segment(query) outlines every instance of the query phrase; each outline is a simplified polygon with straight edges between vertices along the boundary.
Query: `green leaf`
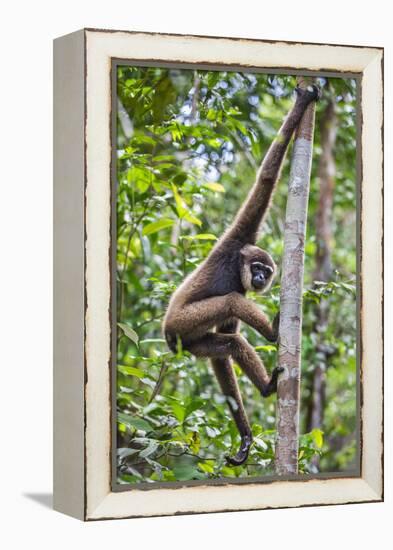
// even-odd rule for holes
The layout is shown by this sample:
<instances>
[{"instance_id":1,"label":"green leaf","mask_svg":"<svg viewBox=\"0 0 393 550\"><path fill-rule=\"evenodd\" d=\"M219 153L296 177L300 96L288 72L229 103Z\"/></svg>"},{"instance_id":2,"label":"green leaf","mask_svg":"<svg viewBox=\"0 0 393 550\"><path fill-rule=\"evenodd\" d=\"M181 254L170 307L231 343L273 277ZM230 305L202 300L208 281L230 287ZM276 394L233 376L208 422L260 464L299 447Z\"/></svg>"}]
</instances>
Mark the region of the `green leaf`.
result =
<instances>
[{"instance_id":1,"label":"green leaf","mask_svg":"<svg viewBox=\"0 0 393 550\"><path fill-rule=\"evenodd\" d=\"M183 198L179 194L176 187L172 184L172 189L175 200L176 206L176 210L179 218L184 219L195 225L201 226L202 222L197 218L191 214L188 209L187 205Z\"/></svg>"},{"instance_id":2,"label":"green leaf","mask_svg":"<svg viewBox=\"0 0 393 550\"><path fill-rule=\"evenodd\" d=\"M127 172L127 179L131 186L135 184L140 193L144 193L149 187L153 182L154 177L153 173L143 166L134 166Z\"/></svg>"},{"instance_id":3,"label":"green leaf","mask_svg":"<svg viewBox=\"0 0 393 550\"><path fill-rule=\"evenodd\" d=\"M118 365L118 371L122 373L123 374L128 375L135 376L139 378L144 378L145 374L142 370L134 367L123 365Z\"/></svg>"},{"instance_id":4,"label":"green leaf","mask_svg":"<svg viewBox=\"0 0 393 550\"><path fill-rule=\"evenodd\" d=\"M174 415L179 422L179 423L183 423L185 416L186 412L186 408L180 403L177 401L173 400L170 406Z\"/></svg>"},{"instance_id":5,"label":"green leaf","mask_svg":"<svg viewBox=\"0 0 393 550\"><path fill-rule=\"evenodd\" d=\"M227 466L223 466L221 472L224 477L232 477L236 475L236 471L235 468L231 468Z\"/></svg>"},{"instance_id":6,"label":"green leaf","mask_svg":"<svg viewBox=\"0 0 393 550\"><path fill-rule=\"evenodd\" d=\"M143 229L142 234L145 236L155 233L163 229L173 226L174 222L174 220L167 218L163 218L159 220L158 221L147 224Z\"/></svg>"},{"instance_id":7,"label":"green leaf","mask_svg":"<svg viewBox=\"0 0 393 550\"><path fill-rule=\"evenodd\" d=\"M137 334L131 327L126 324L122 323L118 323L118 325L123 331L126 336L138 346L139 338Z\"/></svg>"},{"instance_id":8,"label":"green leaf","mask_svg":"<svg viewBox=\"0 0 393 550\"><path fill-rule=\"evenodd\" d=\"M277 350L277 346L275 345L263 345L259 346L255 346L257 347L253 348L257 351L261 351L271 353L276 351Z\"/></svg>"},{"instance_id":9,"label":"green leaf","mask_svg":"<svg viewBox=\"0 0 393 550\"><path fill-rule=\"evenodd\" d=\"M262 439L258 437L256 437L255 439L254 437L254 442L257 447L264 451L267 451L268 447L267 443Z\"/></svg>"},{"instance_id":10,"label":"green leaf","mask_svg":"<svg viewBox=\"0 0 393 550\"><path fill-rule=\"evenodd\" d=\"M198 462L198 466L203 472L208 473L214 473L214 466L208 462Z\"/></svg>"},{"instance_id":11,"label":"green leaf","mask_svg":"<svg viewBox=\"0 0 393 550\"><path fill-rule=\"evenodd\" d=\"M214 121L216 118L216 111L213 109L209 109L207 113L207 119L210 121Z\"/></svg>"},{"instance_id":12,"label":"green leaf","mask_svg":"<svg viewBox=\"0 0 393 550\"><path fill-rule=\"evenodd\" d=\"M195 225L201 226L202 224L202 223L199 219L194 216L189 212L188 212L183 215L185 220Z\"/></svg>"},{"instance_id":13,"label":"green leaf","mask_svg":"<svg viewBox=\"0 0 393 550\"><path fill-rule=\"evenodd\" d=\"M174 160L174 156L172 155L158 155L153 158L154 162L158 163L163 162L172 161Z\"/></svg>"},{"instance_id":14,"label":"green leaf","mask_svg":"<svg viewBox=\"0 0 393 550\"><path fill-rule=\"evenodd\" d=\"M187 173L183 172L181 172L174 177L173 180L176 185L181 185L186 181L188 177Z\"/></svg>"},{"instance_id":15,"label":"green leaf","mask_svg":"<svg viewBox=\"0 0 393 550\"><path fill-rule=\"evenodd\" d=\"M198 453L200 448L200 442L201 444L200 436L198 432L190 432L186 434L186 436L187 442L189 446L192 453Z\"/></svg>"},{"instance_id":16,"label":"green leaf","mask_svg":"<svg viewBox=\"0 0 393 550\"><path fill-rule=\"evenodd\" d=\"M244 135L247 136L249 133L246 127L241 122L234 118L230 117L230 120L234 127L238 130Z\"/></svg>"},{"instance_id":17,"label":"green leaf","mask_svg":"<svg viewBox=\"0 0 393 550\"><path fill-rule=\"evenodd\" d=\"M179 217L182 219L187 212L187 208L185 202L182 198L178 192L176 187L172 184L172 190L174 197L176 205L176 209Z\"/></svg>"},{"instance_id":18,"label":"green leaf","mask_svg":"<svg viewBox=\"0 0 393 550\"><path fill-rule=\"evenodd\" d=\"M173 471L175 475L177 480L182 481L188 481L194 479L203 479L204 476L200 472L192 462L189 463L185 462L181 462L183 463L177 464L173 467Z\"/></svg>"},{"instance_id":19,"label":"green leaf","mask_svg":"<svg viewBox=\"0 0 393 550\"><path fill-rule=\"evenodd\" d=\"M187 417L193 412L201 408L205 405L205 401L203 399L199 398L195 398L189 402L186 407L185 418Z\"/></svg>"},{"instance_id":20,"label":"green leaf","mask_svg":"<svg viewBox=\"0 0 393 550\"><path fill-rule=\"evenodd\" d=\"M203 184L203 188L204 187L211 190L215 192L224 193L225 193L225 189L223 185L218 183L212 182L207 183Z\"/></svg>"},{"instance_id":21,"label":"green leaf","mask_svg":"<svg viewBox=\"0 0 393 550\"><path fill-rule=\"evenodd\" d=\"M315 428L310 432L314 442L317 448L322 448L323 444L323 431L317 428Z\"/></svg>"},{"instance_id":22,"label":"green leaf","mask_svg":"<svg viewBox=\"0 0 393 550\"><path fill-rule=\"evenodd\" d=\"M177 122L174 122L170 130L172 137L172 139L176 142L177 142L181 141L183 134L181 127Z\"/></svg>"},{"instance_id":23,"label":"green leaf","mask_svg":"<svg viewBox=\"0 0 393 550\"><path fill-rule=\"evenodd\" d=\"M118 412L117 417L117 422L121 423L125 425L130 429L134 428L140 430L147 432L153 431L153 427L149 423L143 419L134 417L125 413Z\"/></svg>"},{"instance_id":24,"label":"green leaf","mask_svg":"<svg viewBox=\"0 0 393 550\"><path fill-rule=\"evenodd\" d=\"M182 236L181 239L186 240L217 240L217 238L215 235L211 234L195 234L197 235Z\"/></svg>"}]
</instances>

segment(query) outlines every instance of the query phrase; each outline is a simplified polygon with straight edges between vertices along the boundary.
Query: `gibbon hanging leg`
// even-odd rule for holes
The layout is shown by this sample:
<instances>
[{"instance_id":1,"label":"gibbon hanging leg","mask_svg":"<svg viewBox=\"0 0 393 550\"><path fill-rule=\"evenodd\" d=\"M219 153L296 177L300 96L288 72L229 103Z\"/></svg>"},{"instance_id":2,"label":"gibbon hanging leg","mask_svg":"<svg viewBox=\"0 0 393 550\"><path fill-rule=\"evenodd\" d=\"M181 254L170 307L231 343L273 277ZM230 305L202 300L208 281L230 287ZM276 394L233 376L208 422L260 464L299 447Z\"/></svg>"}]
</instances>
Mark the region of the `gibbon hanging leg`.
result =
<instances>
[{"instance_id":1,"label":"gibbon hanging leg","mask_svg":"<svg viewBox=\"0 0 393 550\"><path fill-rule=\"evenodd\" d=\"M245 411L238 383L230 358L221 358L211 359L211 363L222 392L226 396L228 405L241 437L242 444L238 452L235 457L227 457L228 462L234 465L239 465L243 463L247 457L252 440L251 428ZM217 327L218 333L234 333L238 332L240 323L236 319L230 323Z\"/></svg>"},{"instance_id":2,"label":"gibbon hanging leg","mask_svg":"<svg viewBox=\"0 0 393 550\"><path fill-rule=\"evenodd\" d=\"M269 253L255 246L260 226L269 207L271 198L289 142L309 103L318 99L319 91L315 85L305 90L297 88L297 97L294 105L280 129L276 138L268 150L257 175L256 181L233 223L218 241L202 264L186 278L172 296L163 323L164 335L171 350L175 352L179 338L183 348L198 357L210 358L221 389L228 398L229 406L241 437L241 444L238 453L227 461L238 466L247 459L252 440L251 431L230 359L235 361L264 397L276 392L279 369L275 367L270 378L255 349L237 332L239 321L247 324L271 342L277 342L279 319L277 315L272 325L256 304L245 297L248 290L263 292L269 289L276 272L276 266Z\"/></svg>"}]
</instances>

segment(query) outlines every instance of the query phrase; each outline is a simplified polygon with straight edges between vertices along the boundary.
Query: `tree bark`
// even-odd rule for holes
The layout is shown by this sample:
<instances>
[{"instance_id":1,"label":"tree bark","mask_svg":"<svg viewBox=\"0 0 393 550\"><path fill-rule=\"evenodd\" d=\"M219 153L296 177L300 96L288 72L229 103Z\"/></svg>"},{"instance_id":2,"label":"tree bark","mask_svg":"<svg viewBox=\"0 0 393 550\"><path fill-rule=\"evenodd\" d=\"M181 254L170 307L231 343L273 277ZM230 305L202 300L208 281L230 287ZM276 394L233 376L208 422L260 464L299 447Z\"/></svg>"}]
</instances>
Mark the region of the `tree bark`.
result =
<instances>
[{"instance_id":1,"label":"tree bark","mask_svg":"<svg viewBox=\"0 0 393 550\"><path fill-rule=\"evenodd\" d=\"M320 190L318 207L316 219L316 237L317 241L316 264L314 275L314 280L327 281L330 279L332 270L331 263L332 227L332 218L333 196L335 173L335 168L334 151L336 138L337 128L334 99L329 97L327 105L321 119L321 154L318 173L320 186Z\"/></svg>"},{"instance_id":2,"label":"tree bark","mask_svg":"<svg viewBox=\"0 0 393 550\"><path fill-rule=\"evenodd\" d=\"M337 123L334 99L331 91L326 108L321 119L321 147L322 151L318 171L320 192L316 220L316 237L317 245L315 263L315 269L313 277L315 281L330 282L332 274L331 254L333 233L332 228L332 213L335 176L335 165L334 152L337 129ZM321 301L315 308L315 331L317 335L317 358L312 378L311 395L308 426L308 432L316 428L321 429L323 425L326 385L326 370L330 350L324 343L324 335L328 322L328 305L327 301ZM317 469L320 458L314 457L312 462Z\"/></svg>"},{"instance_id":3,"label":"tree bark","mask_svg":"<svg viewBox=\"0 0 393 550\"><path fill-rule=\"evenodd\" d=\"M285 222L284 245L280 300L280 317L278 363L283 370L278 383L277 394L277 431L275 457L275 468L278 475L298 474L299 407L300 402L301 344L302 322L302 301L304 262L304 248L306 228L315 115L315 105L313 101L308 107L299 125L295 135L292 157ZM304 78L298 78L299 87L307 87L308 83Z\"/></svg>"}]
</instances>

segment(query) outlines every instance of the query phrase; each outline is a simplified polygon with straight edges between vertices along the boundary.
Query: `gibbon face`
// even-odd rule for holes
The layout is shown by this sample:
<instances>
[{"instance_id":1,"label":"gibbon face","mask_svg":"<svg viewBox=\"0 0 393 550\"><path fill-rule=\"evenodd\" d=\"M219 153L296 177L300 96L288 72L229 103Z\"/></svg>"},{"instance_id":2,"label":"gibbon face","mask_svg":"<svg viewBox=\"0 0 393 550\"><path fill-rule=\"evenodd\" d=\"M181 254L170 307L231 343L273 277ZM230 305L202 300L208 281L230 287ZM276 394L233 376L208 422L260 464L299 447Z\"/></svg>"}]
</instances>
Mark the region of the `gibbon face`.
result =
<instances>
[{"instance_id":1,"label":"gibbon face","mask_svg":"<svg viewBox=\"0 0 393 550\"><path fill-rule=\"evenodd\" d=\"M276 267L274 261L268 253L257 247L252 245L247 245L241 249L241 278L244 289L248 291L264 292L264 291L268 290L274 278Z\"/></svg>"}]
</instances>

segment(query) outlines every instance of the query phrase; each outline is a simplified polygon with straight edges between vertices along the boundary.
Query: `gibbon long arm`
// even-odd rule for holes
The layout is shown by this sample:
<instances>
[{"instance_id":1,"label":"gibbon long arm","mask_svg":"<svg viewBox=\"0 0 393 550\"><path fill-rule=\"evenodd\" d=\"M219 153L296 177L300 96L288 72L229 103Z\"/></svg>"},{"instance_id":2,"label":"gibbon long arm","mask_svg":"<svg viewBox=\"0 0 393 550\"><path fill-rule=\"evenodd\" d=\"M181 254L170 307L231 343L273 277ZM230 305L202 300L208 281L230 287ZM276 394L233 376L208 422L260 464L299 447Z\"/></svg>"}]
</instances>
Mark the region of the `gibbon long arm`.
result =
<instances>
[{"instance_id":1,"label":"gibbon long arm","mask_svg":"<svg viewBox=\"0 0 393 550\"><path fill-rule=\"evenodd\" d=\"M314 94L314 99L317 99L319 92L317 86L310 86L312 90L304 90L296 87L297 96L295 103L292 109L288 114L277 135L267 152L257 175L255 184L251 190L246 201L243 205L230 228L225 235L225 239L231 239L250 244L255 244L258 237L258 230L269 207L274 188L279 176L283 160L290 141L294 132L300 121L310 101L310 95Z\"/></svg>"}]
</instances>

